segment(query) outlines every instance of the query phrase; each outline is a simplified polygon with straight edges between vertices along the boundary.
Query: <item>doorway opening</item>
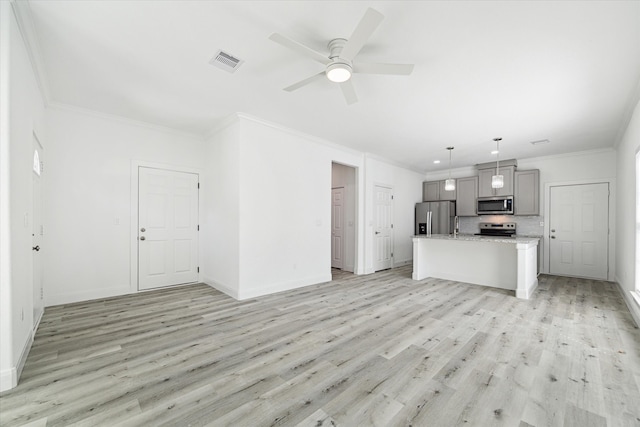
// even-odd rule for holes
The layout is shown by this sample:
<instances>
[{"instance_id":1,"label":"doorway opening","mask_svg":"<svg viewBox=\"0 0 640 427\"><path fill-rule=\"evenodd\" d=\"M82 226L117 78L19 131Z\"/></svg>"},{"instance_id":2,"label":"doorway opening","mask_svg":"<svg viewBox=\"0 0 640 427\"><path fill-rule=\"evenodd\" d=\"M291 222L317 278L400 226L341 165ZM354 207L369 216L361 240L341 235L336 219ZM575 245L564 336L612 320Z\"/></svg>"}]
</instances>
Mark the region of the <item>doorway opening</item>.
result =
<instances>
[{"instance_id":1,"label":"doorway opening","mask_svg":"<svg viewBox=\"0 0 640 427\"><path fill-rule=\"evenodd\" d=\"M331 198L331 262L332 272L355 272L356 256L356 220L357 214L356 203L357 197L356 174L356 168L338 163L332 161ZM335 277L336 273L331 275Z\"/></svg>"}]
</instances>

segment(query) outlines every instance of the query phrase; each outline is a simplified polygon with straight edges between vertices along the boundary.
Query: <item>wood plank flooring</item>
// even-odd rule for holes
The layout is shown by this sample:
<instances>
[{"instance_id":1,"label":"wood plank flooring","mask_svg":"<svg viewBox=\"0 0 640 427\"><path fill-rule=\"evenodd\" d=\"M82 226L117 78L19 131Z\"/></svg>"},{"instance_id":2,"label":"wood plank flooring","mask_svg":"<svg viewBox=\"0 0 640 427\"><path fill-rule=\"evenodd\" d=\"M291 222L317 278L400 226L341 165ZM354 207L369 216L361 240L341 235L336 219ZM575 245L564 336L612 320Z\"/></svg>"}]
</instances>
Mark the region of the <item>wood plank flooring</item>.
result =
<instances>
[{"instance_id":1,"label":"wood plank flooring","mask_svg":"<svg viewBox=\"0 0 640 427\"><path fill-rule=\"evenodd\" d=\"M510 291L435 279L412 281L409 266L360 277L336 271L332 282L239 302L203 284L47 308L18 387L0 395L0 424L4 426L112 426L415 426L640 426L640 333L613 283L542 275L539 288L530 301L516 299Z\"/></svg>"}]
</instances>

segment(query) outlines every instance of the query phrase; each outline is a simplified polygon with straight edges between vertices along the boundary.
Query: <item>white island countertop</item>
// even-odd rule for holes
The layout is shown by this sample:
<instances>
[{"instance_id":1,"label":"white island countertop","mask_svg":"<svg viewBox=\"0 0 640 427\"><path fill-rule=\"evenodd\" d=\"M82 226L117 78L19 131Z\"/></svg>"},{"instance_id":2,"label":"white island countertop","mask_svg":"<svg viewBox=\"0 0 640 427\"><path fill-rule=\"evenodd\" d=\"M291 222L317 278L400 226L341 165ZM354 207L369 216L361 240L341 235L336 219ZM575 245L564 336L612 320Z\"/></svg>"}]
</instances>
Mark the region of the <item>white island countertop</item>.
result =
<instances>
[{"instance_id":1,"label":"white island countertop","mask_svg":"<svg viewBox=\"0 0 640 427\"><path fill-rule=\"evenodd\" d=\"M420 280L431 277L513 290L518 298L528 299L536 289L538 282L536 272L537 268L537 247L541 238L524 236L510 237L482 236L469 234L460 234L455 236L447 234L417 235L412 236L413 246L413 280Z\"/></svg>"},{"instance_id":2,"label":"white island countertop","mask_svg":"<svg viewBox=\"0 0 640 427\"><path fill-rule=\"evenodd\" d=\"M411 238L426 239L458 240L467 241L487 241L504 243L523 244L535 243L539 241L539 238L527 236L506 237L490 236L482 236L471 234L459 234L456 236L448 234L433 234L429 236L425 235L415 235Z\"/></svg>"}]
</instances>

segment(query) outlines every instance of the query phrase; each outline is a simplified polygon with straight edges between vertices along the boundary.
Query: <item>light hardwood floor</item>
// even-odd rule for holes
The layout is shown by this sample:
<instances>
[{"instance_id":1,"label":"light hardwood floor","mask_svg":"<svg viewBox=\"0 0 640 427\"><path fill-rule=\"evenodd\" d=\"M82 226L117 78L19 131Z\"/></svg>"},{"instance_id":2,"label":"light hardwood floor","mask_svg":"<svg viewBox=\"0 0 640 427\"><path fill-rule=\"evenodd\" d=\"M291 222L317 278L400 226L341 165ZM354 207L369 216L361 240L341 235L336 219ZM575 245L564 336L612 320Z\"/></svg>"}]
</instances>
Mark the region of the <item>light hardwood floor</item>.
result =
<instances>
[{"instance_id":1,"label":"light hardwood floor","mask_svg":"<svg viewBox=\"0 0 640 427\"><path fill-rule=\"evenodd\" d=\"M434 279L411 281L411 266L362 276L338 273L332 282L239 302L203 284L47 308L18 387L0 395L0 425L32 425L221 426L515 426L640 426L640 333L613 283L545 276L531 301L517 299L509 291Z\"/></svg>"}]
</instances>

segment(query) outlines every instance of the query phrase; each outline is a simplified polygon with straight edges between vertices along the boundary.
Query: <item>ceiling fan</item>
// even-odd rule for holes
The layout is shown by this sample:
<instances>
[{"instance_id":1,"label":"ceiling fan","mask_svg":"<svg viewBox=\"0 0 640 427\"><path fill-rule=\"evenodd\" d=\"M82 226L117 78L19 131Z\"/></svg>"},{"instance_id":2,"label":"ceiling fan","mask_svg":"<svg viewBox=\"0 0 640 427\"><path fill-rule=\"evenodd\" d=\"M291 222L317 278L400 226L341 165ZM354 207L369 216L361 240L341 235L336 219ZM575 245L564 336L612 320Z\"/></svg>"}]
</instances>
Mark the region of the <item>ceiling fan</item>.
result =
<instances>
[{"instance_id":1,"label":"ceiling fan","mask_svg":"<svg viewBox=\"0 0 640 427\"><path fill-rule=\"evenodd\" d=\"M369 7L363 17L352 34L350 39L337 38L330 41L328 47L330 52L328 56L287 37L277 33L272 34L269 38L275 42L321 63L326 66L325 70L283 89L290 92L300 88L324 76L331 81L339 84L348 105L358 101L351 79L352 73L399 75L410 75L415 65L411 64L365 63L357 61L353 61L371 35L377 28L384 17L381 13Z\"/></svg>"}]
</instances>

